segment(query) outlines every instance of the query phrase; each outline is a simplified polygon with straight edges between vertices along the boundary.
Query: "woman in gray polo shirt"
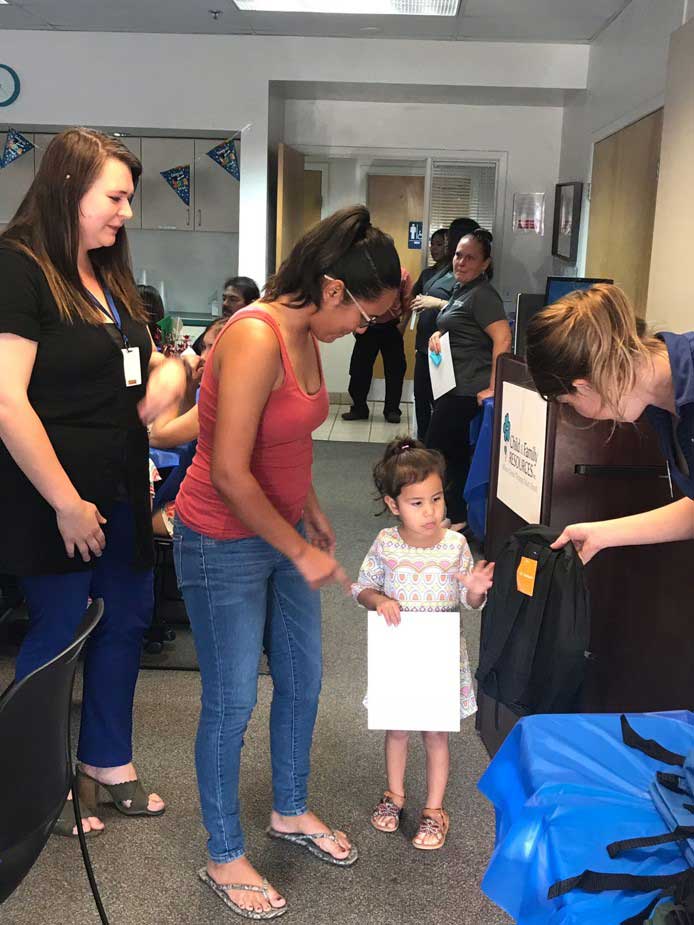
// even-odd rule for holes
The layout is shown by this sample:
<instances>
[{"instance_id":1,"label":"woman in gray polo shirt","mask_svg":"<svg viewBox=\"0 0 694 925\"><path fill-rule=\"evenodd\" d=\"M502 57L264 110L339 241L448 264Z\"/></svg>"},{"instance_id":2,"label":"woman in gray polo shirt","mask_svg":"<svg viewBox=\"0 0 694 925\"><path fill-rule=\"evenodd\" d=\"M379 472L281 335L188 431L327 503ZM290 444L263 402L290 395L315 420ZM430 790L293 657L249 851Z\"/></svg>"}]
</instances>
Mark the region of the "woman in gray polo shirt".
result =
<instances>
[{"instance_id":1,"label":"woman in gray polo shirt","mask_svg":"<svg viewBox=\"0 0 694 925\"><path fill-rule=\"evenodd\" d=\"M432 352L440 353L440 336L448 331L457 386L436 401L427 437L427 446L439 450L446 458L447 474L446 498L448 514L452 522L461 522L467 519L463 491L470 464L469 428L483 400L493 395L496 358L511 349L511 333L501 298L490 282L492 275L492 234L480 228L460 239L453 259L453 271L458 283L448 303L437 316L437 330L430 339L429 347Z\"/></svg>"}]
</instances>

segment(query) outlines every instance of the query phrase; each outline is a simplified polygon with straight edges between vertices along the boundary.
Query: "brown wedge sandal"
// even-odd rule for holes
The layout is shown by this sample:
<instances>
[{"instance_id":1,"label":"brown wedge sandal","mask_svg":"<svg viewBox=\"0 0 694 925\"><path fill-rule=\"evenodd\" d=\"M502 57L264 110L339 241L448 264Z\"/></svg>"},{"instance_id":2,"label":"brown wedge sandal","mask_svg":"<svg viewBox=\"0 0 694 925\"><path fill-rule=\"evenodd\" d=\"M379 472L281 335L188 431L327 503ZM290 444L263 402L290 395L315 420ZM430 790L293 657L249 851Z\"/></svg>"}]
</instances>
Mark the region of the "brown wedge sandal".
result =
<instances>
[{"instance_id":1,"label":"brown wedge sandal","mask_svg":"<svg viewBox=\"0 0 694 925\"><path fill-rule=\"evenodd\" d=\"M80 769L77 770L77 785L79 789L80 802L83 813L96 816L99 803L109 802L109 799L103 799L101 791L105 791L117 810L126 816L161 816L165 811L165 807L160 810L153 811L148 808L149 799L139 779L111 785L101 783Z\"/></svg>"},{"instance_id":2,"label":"brown wedge sandal","mask_svg":"<svg viewBox=\"0 0 694 925\"><path fill-rule=\"evenodd\" d=\"M370 820L371 824L377 831L389 834L395 832L399 829L401 816L404 806L405 796L386 790L381 800L377 805L372 814ZM395 819L395 824L393 828L385 826L384 823L389 819ZM395 798L403 800L402 804L395 803Z\"/></svg>"},{"instance_id":3,"label":"brown wedge sandal","mask_svg":"<svg viewBox=\"0 0 694 925\"><path fill-rule=\"evenodd\" d=\"M437 850L443 847L445 843L450 824L450 820L449 816L443 808L437 808L425 807L422 811L420 823L417 833L412 841L414 847L421 850ZM417 843L417 839L426 836L431 836L436 838L436 842L429 844ZM431 814L434 813L438 814L440 818L434 818Z\"/></svg>"}]
</instances>

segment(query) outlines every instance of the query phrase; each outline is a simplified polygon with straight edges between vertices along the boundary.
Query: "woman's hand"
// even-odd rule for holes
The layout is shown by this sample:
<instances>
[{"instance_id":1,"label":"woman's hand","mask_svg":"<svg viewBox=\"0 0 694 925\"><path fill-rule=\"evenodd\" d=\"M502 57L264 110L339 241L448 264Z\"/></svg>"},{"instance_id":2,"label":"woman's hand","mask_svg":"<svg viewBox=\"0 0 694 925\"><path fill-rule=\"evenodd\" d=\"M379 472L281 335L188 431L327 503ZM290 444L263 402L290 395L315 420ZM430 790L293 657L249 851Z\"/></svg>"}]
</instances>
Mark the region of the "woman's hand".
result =
<instances>
[{"instance_id":1,"label":"woman's hand","mask_svg":"<svg viewBox=\"0 0 694 925\"><path fill-rule=\"evenodd\" d=\"M169 359L156 366L149 375L145 397L139 404L138 409L141 420L147 425L152 422L174 404L177 408L185 393L187 378L183 362L175 359Z\"/></svg>"},{"instance_id":2,"label":"woman's hand","mask_svg":"<svg viewBox=\"0 0 694 925\"><path fill-rule=\"evenodd\" d=\"M352 586L345 572L334 556L306 542L299 554L293 560L294 564L311 588L316 590L327 584L334 583L340 584L349 595Z\"/></svg>"},{"instance_id":3,"label":"woman's hand","mask_svg":"<svg viewBox=\"0 0 694 925\"><path fill-rule=\"evenodd\" d=\"M89 562L92 554L96 557L100 557L105 546L106 541L101 526L107 522L94 504L78 497L73 503L56 511L57 525L65 546L66 552L69 558L74 558L76 548L85 562Z\"/></svg>"},{"instance_id":4,"label":"woman's hand","mask_svg":"<svg viewBox=\"0 0 694 925\"><path fill-rule=\"evenodd\" d=\"M401 620L401 611L399 603L395 600L389 597L383 596L381 601L376 608L378 613L383 616L387 625L392 626L396 626L400 624Z\"/></svg>"},{"instance_id":5,"label":"woman's hand","mask_svg":"<svg viewBox=\"0 0 694 925\"><path fill-rule=\"evenodd\" d=\"M481 391L476 395L478 405L482 405L485 399L494 397L494 389L488 388Z\"/></svg>"},{"instance_id":6,"label":"woman's hand","mask_svg":"<svg viewBox=\"0 0 694 925\"><path fill-rule=\"evenodd\" d=\"M444 303L443 300L431 296L423 295L418 295L413 300L411 306L412 310L416 312L431 309L440 309Z\"/></svg>"},{"instance_id":7,"label":"woman's hand","mask_svg":"<svg viewBox=\"0 0 694 925\"><path fill-rule=\"evenodd\" d=\"M303 520L308 542L313 546L334 557L336 546L336 537L330 521L324 513L318 506L312 509L306 508L304 512L304 516Z\"/></svg>"},{"instance_id":8,"label":"woman's hand","mask_svg":"<svg viewBox=\"0 0 694 925\"><path fill-rule=\"evenodd\" d=\"M440 342L441 336L440 332L436 331L430 338L429 343L429 350L436 354L441 354L441 346Z\"/></svg>"},{"instance_id":9,"label":"woman's hand","mask_svg":"<svg viewBox=\"0 0 694 925\"><path fill-rule=\"evenodd\" d=\"M489 590L492 586L493 582L494 564L481 560L475 564L471 572L464 574L458 576L460 582L466 589L468 593L482 598Z\"/></svg>"},{"instance_id":10,"label":"woman's hand","mask_svg":"<svg viewBox=\"0 0 694 925\"><path fill-rule=\"evenodd\" d=\"M567 526L550 548L559 549L572 542L583 564L587 564L591 559L607 545L604 541L604 534L606 527L604 522L597 522L593 523L581 523Z\"/></svg>"}]
</instances>

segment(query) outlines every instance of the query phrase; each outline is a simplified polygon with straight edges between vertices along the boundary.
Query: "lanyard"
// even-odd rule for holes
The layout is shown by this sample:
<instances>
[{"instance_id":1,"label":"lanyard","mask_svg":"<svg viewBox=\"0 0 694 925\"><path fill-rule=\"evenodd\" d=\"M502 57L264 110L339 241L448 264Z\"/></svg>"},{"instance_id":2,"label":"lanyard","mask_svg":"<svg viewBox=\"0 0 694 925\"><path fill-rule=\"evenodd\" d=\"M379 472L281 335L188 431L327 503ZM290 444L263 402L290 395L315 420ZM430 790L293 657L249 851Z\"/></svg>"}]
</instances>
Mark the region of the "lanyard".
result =
<instances>
[{"instance_id":1,"label":"lanyard","mask_svg":"<svg viewBox=\"0 0 694 925\"><path fill-rule=\"evenodd\" d=\"M96 307L114 323L121 337L126 350L130 349L129 341L122 327L121 318L109 289L100 281L107 304L110 312L90 293L91 298Z\"/></svg>"}]
</instances>

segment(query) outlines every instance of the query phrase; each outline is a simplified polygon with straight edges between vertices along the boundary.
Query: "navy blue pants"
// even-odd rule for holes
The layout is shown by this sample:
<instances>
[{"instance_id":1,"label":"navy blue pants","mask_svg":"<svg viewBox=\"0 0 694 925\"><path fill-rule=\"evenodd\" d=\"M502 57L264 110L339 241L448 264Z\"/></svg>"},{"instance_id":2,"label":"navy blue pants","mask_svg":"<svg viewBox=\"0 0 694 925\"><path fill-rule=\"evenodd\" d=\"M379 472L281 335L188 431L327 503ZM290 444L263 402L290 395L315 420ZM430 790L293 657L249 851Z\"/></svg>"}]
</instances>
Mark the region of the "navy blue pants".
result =
<instances>
[{"instance_id":1,"label":"navy blue pants","mask_svg":"<svg viewBox=\"0 0 694 925\"><path fill-rule=\"evenodd\" d=\"M85 645L81 726L77 756L81 762L98 767L126 766L132 759L132 708L144 633L151 622L153 610L153 582L151 570L135 570L132 565L134 542L134 523L132 507L126 503L116 503L103 527L106 539L105 549L93 569L76 573L27 576L20 579L29 610L29 629L17 658L15 679L19 680L54 657L72 642L83 618L89 597L104 599L104 615Z\"/></svg>"}]
</instances>

